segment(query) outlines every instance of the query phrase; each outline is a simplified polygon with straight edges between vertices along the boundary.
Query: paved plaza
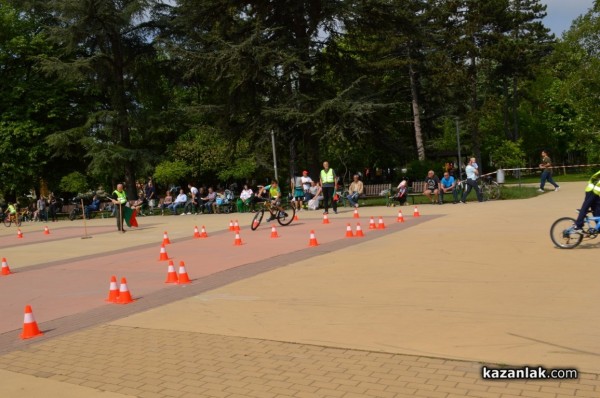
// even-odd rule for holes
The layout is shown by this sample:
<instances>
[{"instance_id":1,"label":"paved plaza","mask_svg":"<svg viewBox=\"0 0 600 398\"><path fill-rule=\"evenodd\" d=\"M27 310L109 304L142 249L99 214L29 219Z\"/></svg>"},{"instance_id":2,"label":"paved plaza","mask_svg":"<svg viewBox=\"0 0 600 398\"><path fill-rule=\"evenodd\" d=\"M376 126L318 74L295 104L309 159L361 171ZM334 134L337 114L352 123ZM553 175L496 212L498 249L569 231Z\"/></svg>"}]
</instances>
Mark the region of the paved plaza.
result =
<instances>
[{"instance_id":1,"label":"paved plaza","mask_svg":"<svg viewBox=\"0 0 600 398\"><path fill-rule=\"evenodd\" d=\"M330 216L331 224L323 225L320 212L302 212L291 226L278 228L280 239L270 239L270 224L250 232L251 214L140 217L140 228L121 235L115 231L114 219L98 219L87 222L87 239L82 221L49 223L51 235L43 235L43 223L28 223L21 228L25 238L17 240L15 227L0 229L0 257L6 257L14 274L0 278L0 397L522 397L600 397L600 267L596 258L599 241L591 241L574 250L555 249L549 238L549 227L557 217L573 215L583 198L584 183L563 183L560 191L525 200L419 207L422 216L414 219L412 206L402 207L406 223L396 223L398 208L373 207L360 209L359 221L348 208ZM483 381L481 377L482 364L498 367L527 365L579 369L579 379L568 381ZM164 230L173 243L165 247L177 266L183 260L193 283L181 286L165 284L167 265L158 259ZM111 275L126 278L135 302L124 306L105 303ZM30 340L20 340L24 306L29 303L44 335ZM234 234L227 230L230 219L239 219L243 246L233 246ZM345 238L346 226L360 221L366 238ZM386 230L369 231L369 216L384 217ZM193 229L205 225L209 238L192 239ZM314 229L319 246L309 247L309 232Z\"/></svg>"}]
</instances>

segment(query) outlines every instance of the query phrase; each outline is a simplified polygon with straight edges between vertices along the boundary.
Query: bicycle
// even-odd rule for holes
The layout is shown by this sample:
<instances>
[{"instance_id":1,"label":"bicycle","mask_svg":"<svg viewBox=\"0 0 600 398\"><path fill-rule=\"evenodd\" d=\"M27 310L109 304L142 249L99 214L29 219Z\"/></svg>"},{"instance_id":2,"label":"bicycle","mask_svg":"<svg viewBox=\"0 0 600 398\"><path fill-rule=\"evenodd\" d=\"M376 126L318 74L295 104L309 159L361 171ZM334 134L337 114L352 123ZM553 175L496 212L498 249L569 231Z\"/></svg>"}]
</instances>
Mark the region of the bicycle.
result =
<instances>
[{"instance_id":1,"label":"bicycle","mask_svg":"<svg viewBox=\"0 0 600 398\"><path fill-rule=\"evenodd\" d=\"M4 218L3 220L4 224L6 227L10 227L13 222L15 225L20 227L22 222L21 216L18 214L4 214Z\"/></svg>"},{"instance_id":2,"label":"bicycle","mask_svg":"<svg viewBox=\"0 0 600 398\"><path fill-rule=\"evenodd\" d=\"M477 182L480 191L482 195L483 201L495 200L500 198L500 185L490 176L485 176L478 179ZM466 184L466 179L458 182L456 187L457 191L458 198L461 198L464 191L467 189Z\"/></svg>"},{"instance_id":3,"label":"bicycle","mask_svg":"<svg viewBox=\"0 0 600 398\"><path fill-rule=\"evenodd\" d=\"M257 211L253 219L251 226L251 230L256 230L260 224L264 216L265 211L266 209L270 213L271 217L276 219L280 225L285 226L289 225L293 220L295 216L295 209L289 202L285 204L282 203L280 207L284 210L282 211L280 210L273 205L270 200L262 202L262 206Z\"/></svg>"},{"instance_id":4,"label":"bicycle","mask_svg":"<svg viewBox=\"0 0 600 398\"><path fill-rule=\"evenodd\" d=\"M495 181L494 181L492 177L488 175L489 176L484 176L480 178L478 183L481 191L483 195L484 201L491 200L495 200L500 198L500 185Z\"/></svg>"},{"instance_id":5,"label":"bicycle","mask_svg":"<svg viewBox=\"0 0 600 398\"><path fill-rule=\"evenodd\" d=\"M576 247L585 239L594 239L600 234L600 217L588 216L586 215L582 232L576 232L575 219L571 217L564 217L560 218L553 223L550 229L550 236L552 241L558 248L565 249L572 249ZM595 226L592 226L591 222L595 222Z\"/></svg>"}]
</instances>

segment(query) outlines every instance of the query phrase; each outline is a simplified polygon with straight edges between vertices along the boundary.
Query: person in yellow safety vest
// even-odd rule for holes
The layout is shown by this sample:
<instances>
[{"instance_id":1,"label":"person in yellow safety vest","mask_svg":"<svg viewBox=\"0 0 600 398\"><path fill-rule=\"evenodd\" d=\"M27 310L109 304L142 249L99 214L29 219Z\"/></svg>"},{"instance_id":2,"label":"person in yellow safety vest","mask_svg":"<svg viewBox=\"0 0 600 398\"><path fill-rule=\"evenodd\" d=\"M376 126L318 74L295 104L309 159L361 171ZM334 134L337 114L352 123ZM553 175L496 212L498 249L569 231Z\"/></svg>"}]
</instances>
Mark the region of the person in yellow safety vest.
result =
<instances>
[{"instance_id":1,"label":"person in yellow safety vest","mask_svg":"<svg viewBox=\"0 0 600 398\"><path fill-rule=\"evenodd\" d=\"M591 176L586 187L584 200L580 208L578 217L575 224L576 228L575 232L583 233L582 229L584 221L589 209L591 209L595 217L600 216L600 170Z\"/></svg>"},{"instance_id":2,"label":"person in yellow safety vest","mask_svg":"<svg viewBox=\"0 0 600 398\"><path fill-rule=\"evenodd\" d=\"M123 222L124 222L124 218L122 210L122 206L124 206L127 202L127 197L125 192L123 188L123 184L118 184L116 189L111 196L111 200L114 205L116 210L115 214L117 221L117 227L119 232L125 233Z\"/></svg>"},{"instance_id":3,"label":"person in yellow safety vest","mask_svg":"<svg viewBox=\"0 0 600 398\"><path fill-rule=\"evenodd\" d=\"M322 190L324 202L324 210L323 214L328 214L330 202L335 214L337 214L337 202L333 200L337 179L337 177L334 170L329 167L328 161L323 162L323 169L320 173L320 179Z\"/></svg>"}]
</instances>

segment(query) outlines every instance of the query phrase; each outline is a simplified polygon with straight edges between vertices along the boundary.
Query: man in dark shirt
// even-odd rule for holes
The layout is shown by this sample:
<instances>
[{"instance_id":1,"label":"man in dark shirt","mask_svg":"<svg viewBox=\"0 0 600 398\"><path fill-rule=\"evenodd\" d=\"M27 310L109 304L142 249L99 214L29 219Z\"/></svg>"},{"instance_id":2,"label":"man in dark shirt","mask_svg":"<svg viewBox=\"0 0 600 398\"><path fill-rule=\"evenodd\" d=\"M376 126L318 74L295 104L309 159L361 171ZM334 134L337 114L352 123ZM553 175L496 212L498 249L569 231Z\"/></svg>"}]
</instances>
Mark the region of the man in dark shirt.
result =
<instances>
[{"instance_id":1,"label":"man in dark shirt","mask_svg":"<svg viewBox=\"0 0 600 398\"><path fill-rule=\"evenodd\" d=\"M147 184L144 189L145 193L145 199L146 199L151 212L152 213L158 202L157 203L156 189L153 184L152 180L149 180Z\"/></svg>"},{"instance_id":2,"label":"man in dark shirt","mask_svg":"<svg viewBox=\"0 0 600 398\"><path fill-rule=\"evenodd\" d=\"M433 170L430 170L425 180L426 184L425 185L425 189L423 193L430 199L432 204L439 203L438 194L439 196L439 178L435 174ZM433 194L433 199L432 197Z\"/></svg>"}]
</instances>

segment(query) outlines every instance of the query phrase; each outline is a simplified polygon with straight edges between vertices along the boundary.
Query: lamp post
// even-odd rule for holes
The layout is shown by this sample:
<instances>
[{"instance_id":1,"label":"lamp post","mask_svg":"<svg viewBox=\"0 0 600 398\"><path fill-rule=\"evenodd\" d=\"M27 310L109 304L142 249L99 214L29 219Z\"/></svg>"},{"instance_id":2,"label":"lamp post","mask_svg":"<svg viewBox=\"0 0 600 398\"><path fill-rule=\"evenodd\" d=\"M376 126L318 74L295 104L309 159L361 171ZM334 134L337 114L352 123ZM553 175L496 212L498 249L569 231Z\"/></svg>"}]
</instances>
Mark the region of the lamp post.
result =
<instances>
[{"instance_id":1,"label":"lamp post","mask_svg":"<svg viewBox=\"0 0 600 398\"><path fill-rule=\"evenodd\" d=\"M272 128L271 132L272 148L273 153L274 171L275 180L279 181L278 180L277 160L276 155L275 138L274 131Z\"/></svg>"},{"instance_id":2,"label":"lamp post","mask_svg":"<svg viewBox=\"0 0 600 398\"><path fill-rule=\"evenodd\" d=\"M459 172L458 179L460 180L462 177L462 169L461 164L462 160L461 155L460 136L459 131L459 122L457 117L456 122L456 135L457 139L458 159L458 166Z\"/></svg>"}]
</instances>

